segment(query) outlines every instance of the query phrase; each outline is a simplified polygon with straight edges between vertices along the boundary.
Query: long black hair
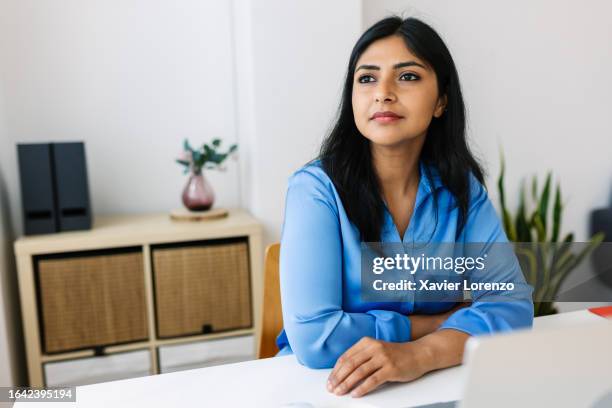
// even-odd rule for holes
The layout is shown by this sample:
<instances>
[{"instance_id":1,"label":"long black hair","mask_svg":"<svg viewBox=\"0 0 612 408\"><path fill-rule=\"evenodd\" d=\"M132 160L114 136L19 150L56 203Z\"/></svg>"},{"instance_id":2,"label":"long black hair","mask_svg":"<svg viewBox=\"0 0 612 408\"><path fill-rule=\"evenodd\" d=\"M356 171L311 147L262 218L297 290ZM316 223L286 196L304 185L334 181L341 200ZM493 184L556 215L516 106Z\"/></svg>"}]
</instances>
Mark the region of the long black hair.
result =
<instances>
[{"instance_id":1,"label":"long black hair","mask_svg":"<svg viewBox=\"0 0 612 408\"><path fill-rule=\"evenodd\" d=\"M352 50L337 119L330 133L322 144L319 156L322 166L335 185L350 220L359 230L362 241L371 242L380 241L381 229L385 205L381 196L378 178L373 167L369 140L360 133L356 126L352 106L353 79L357 61L368 46L377 40L394 35L403 38L409 50L431 66L436 74L439 95L447 95L446 110L440 118L433 118L429 126L420 158L425 164L436 166L443 185L453 194L460 213L458 235L465 225L470 197L469 172L473 174L480 183L484 184L483 170L469 150L465 134L465 109L456 68L449 51L440 36L428 25L418 19L393 16L379 21L362 34ZM437 214L437 196L434 190L434 200ZM432 175L426 171L425 177L432 181Z\"/></svg>"}]
</instances>

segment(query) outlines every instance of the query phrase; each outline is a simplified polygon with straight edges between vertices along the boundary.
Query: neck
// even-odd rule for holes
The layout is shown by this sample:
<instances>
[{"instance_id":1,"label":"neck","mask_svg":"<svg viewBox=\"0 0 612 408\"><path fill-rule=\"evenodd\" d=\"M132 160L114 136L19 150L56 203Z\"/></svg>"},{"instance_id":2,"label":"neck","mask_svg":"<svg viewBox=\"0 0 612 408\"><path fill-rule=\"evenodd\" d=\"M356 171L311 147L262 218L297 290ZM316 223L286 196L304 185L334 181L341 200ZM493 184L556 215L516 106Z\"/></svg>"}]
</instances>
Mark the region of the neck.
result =
<instances>
[{"instance_id":1,"label":"neck","mask_svg":"<svg viewBox=\"0 0 612 408\"><path fill-rule=\"evenodd\" d=\"M381 189L381 193L387 198L400 195L403 196L410 194L418 184L419 180L419 159L424 141L424 137L418 137L396 146L385 146L377 145L372 143L371 148L373 165L378 177Z\"/></svg>"}]
</instances>

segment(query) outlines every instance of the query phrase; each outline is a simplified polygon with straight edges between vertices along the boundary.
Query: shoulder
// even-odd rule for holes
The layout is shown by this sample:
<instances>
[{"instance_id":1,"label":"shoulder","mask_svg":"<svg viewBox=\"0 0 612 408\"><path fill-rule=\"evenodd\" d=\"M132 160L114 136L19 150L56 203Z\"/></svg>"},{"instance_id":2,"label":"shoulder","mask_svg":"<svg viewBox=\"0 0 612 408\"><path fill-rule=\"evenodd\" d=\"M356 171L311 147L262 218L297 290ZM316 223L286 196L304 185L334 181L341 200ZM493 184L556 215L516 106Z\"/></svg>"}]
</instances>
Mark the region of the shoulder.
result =
<instances>
[{"instance_id":1,"label":"shoulder","mask_svg":"<svg viewBox=\"0 0 612 408\"><path fill-rule=\"evenodd\" d=\"M287 196L300 200L305 200L314 199L325 203L337 213L337 195L335 187L332 181L323 168L320 160L315 160L308 163L294 172L288 179L288 183Z\"/></svg>"},{"instance_id":2,"label":"shoulder","mask_svg":"<svg viewBox=\"0 0 612 408\"><path fill-rule=\"evenodd\" d=\"M323 168L320 160L313 160L297 170L288 178L288 185L289 189L297 187L316 189L322 189L333 194L334 188L333 183Z\"/></svg>"}]
</instances>

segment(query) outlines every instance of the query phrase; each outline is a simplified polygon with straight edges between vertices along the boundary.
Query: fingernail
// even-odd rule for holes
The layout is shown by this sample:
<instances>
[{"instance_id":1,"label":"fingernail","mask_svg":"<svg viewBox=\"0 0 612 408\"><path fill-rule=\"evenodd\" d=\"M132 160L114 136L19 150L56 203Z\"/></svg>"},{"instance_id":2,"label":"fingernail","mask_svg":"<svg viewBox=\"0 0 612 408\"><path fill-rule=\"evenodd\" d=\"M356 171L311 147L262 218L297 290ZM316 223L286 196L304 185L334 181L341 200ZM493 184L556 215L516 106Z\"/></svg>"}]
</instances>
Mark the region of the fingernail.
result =
<instances>
[{"instance_id":1,"label":"fingernail","mask_svg":"<svg viewBox=\"0 0 612 408\"><path fill-rule=\"evenodd\" d=\"M328 380L327 383L327 390L331 392L333 387L332 388L332 384L330 380Z\"/></svg>"}]
</instances>

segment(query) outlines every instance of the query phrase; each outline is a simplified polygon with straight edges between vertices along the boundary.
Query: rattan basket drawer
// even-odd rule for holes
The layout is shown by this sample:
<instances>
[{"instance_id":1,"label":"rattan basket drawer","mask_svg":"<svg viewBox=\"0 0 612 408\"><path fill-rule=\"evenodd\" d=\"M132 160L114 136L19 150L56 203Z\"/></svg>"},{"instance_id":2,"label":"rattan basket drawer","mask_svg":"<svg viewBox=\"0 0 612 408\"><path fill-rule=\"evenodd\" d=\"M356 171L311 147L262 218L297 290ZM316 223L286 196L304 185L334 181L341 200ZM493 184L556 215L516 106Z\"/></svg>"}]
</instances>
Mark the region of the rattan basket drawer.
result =
<instances>
[{"instance_id":1,"label":"rattan basket drawer","mask_svg":"<svg viewBox=\"0 0 612 408\"><path fill-rule=\"evenodd\" d=\"M43 348L45 352L49 353L143 340L148 338L147 329L143 262L142 251L125 253L97 254L82 256L43 258L37 260L40 306L42 318Z\"/></svg>"},{"instance_id":2,"label":"rattan basket drawer","mask_svg":"<svg viewBox=\"0 0 612 408\"><path fill-rule=\"evenodd\" d=\"M250 288L249 258L247 241L226 243L206 243L181 247L161 248L154 248L152 252L153 262L158 337L164 338L213 332L252 327L252 318Z\"/></svg>"}]
</instances>

